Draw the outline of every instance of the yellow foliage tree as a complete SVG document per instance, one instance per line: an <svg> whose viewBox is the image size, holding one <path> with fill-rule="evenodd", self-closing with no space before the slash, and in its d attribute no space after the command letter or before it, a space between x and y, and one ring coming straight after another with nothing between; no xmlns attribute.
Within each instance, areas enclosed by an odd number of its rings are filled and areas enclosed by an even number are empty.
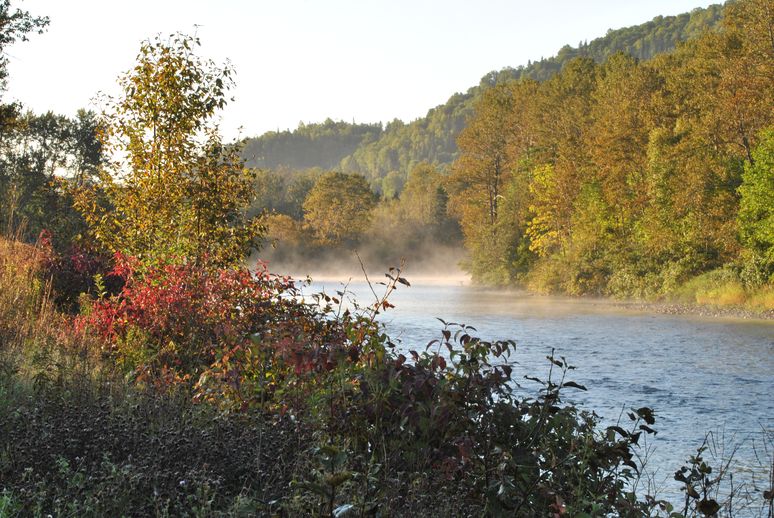
<svg viewBox="0 0 774 518"><path fill-rule="evenodd" d="M305 224L312 232L319 244L326 246L335 246L355 242L370 226L371 212L376 204L376 196L370 189L365 178L359 175L350 175L337 172L329 172L319 178L303 203Z"/></svg>
<svg viewBox="0 0 774 518"><path fill-rule="evenodd" d="M244 167L236 148L223 144L213 120L216 111L225 106L227 90L232 86L232 70L196 56L193 49L200 44L196 38L177 34L164 41L160 38L142 43L136 66L119 80L122 96L108 99L108 108L103 115L102 143L111 161L99 174L97 184L78 193L77 206L86 219L96 240L111 252L120 252L137 257L144 262L194 261L205 265L220 266L236 264L258 244L264 228L255 220L248 220L243 213L252 196L253 175Z"/></svg>

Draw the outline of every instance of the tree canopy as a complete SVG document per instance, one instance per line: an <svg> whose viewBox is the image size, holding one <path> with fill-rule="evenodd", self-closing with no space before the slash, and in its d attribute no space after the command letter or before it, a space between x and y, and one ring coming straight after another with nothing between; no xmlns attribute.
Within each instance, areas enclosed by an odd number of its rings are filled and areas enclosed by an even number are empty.
<svg viewBox="0 0 774 518"><path fill-rule="evenodd" d="M337 172L329 172L320 177L310 191L303 205L305 224L311 229L316 240L322 245L335 246L354 242L370 225L370 213L376 203L376 198L364 177L357 175L349 175Z"/></svg>
<svg viewBox="0 0 774 518"><path fill-rule="evenodd" d="M267 168L307 169L317 167L327 170L333 169L364 175L377 190L381 189L381 179L395 170L405 178L412 169L424 161L445 168L458 157L457 138L473 113L475 105L486 90L496 85L520 79L548 80L561 71L575 58L582 57L601 63L619 51L643 61L674 49L679 43L698 37L705 32L717 29L723 9L719 4L675 16L659 16L644 24L609 31L606 35L589 42L581 42L575 47L566 44L555 56L535 61L523 66L490 72L481 78L480 82L463 93L455 93L443 104L429 110L425 116L411 122L396 120L380 124L360 124L328 120L318 124L301 124L293 131L275 131L245 141L244 156L249 166Z"/></svg>
<svg viewBox="0 0 774 518"><path fill-rule="evenodd" d="M215 112L225 106L233 70L197 56L194 52L199 43L197 39L177 34L167 39L157 38L142 44L135 67L119 80L123 95L108 101L108 108L103 117L102 142L113 161L100 170L98 186L103 196L91 188L81 191L77 204L92 228L94 237L109 250L137 257L144 261L190 260L216 265L232 264L241 260L255 247L262 231L257 221L247 221L243 211L252 197L253 174L244 168L236 148L224 146L213 122Z"/></svg>
<svg viewBox="0 0 774 518"><path fill-rule="evenodd" d="M523 79L493 85L477 101L475 113L458 140L460 155L452 167L450 182L454 211L462 226L474 276L486 282L525 282L538 290L651 297L668 292L693 276L719 268L745 272L747 281L764 282L770 274L771 234L770 133L774 120L774 49L770 37L774 14L767 0L740 0L726 6L721 27L679 46L675 51L644 62L621 53L610 56L603 64L582 56L567 62L559 73L541 83Z"/></svg>

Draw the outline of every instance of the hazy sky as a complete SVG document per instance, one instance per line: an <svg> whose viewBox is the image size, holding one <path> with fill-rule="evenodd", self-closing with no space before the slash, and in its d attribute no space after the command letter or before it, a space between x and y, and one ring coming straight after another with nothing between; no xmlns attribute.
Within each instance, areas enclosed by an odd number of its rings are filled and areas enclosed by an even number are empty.
<svg viewBox="0 0 774 518"><path fill-rule="evenodd" d="M563 45L603 36L607 30L642 23L658 15L676 14L714 3L701 0L475 0L218 0L15 0L12 5L52 19L48 31L8 48L10 80L5 100L17 99L36 112L50 110L72 116L79 107L94 107L90 102L98 91L115 92L117 76L131 67L141 41L160 33L197 32L202 41L201 54L220 62L228 58L236 69L235 99L222 114L221 128L226 137L245 136L254 136L269 130L295 128L299 122L317 122L329 118L363 122L385 122L397 118L409 121L424 115L428 109L445 102L451 94L474 86L486 72L553 55Z"/></svg>

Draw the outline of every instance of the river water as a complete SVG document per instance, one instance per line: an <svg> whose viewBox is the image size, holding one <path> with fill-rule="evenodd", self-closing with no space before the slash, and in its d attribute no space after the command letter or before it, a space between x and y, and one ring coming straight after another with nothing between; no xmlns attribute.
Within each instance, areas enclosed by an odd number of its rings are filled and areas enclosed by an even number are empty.
<svg viewBox="0 0 774 518"><path fill-rule="evenodd" d="M518 345L510 360L515 361L514 378L526 389L537 388L522 376L531 375L544 379L548 372L547 355L564 356L575 369L569 378L589 388L587 392L568 390L564 397L600 415L605 425L615 424L625 410L647 406L655 409L657 436L649 438L645 449L649 459L646 469L661 496L676 501L681 498L673 474L712 431L716 466L736 448L733 460L736 486L744 479L752 489L753 478L760 489L765 489L774 451L763 452L763 436L774 434L774 322L664 315L632 310L608 302L534 296L517 292L471 287L460 281L449 283L412 281L410 289L402 286L389 297L395 308L380 316L390 336L400 341L399 348L423 350L429 341L439 337L443 325L437 318L474 326L482 339L515 339ZM371 303L375 297L364 282L349 282L347 289L361 303ZM305 288L305 294L322 291L332 294L344 287L340 281L328 279ZM625 413L621 422L627 427Z"/></svg>

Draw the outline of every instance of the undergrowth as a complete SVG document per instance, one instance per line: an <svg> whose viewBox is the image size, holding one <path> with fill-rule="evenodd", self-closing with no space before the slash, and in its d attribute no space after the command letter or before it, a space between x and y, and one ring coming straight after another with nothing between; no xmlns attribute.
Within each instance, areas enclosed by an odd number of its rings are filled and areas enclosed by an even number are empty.
<svg viewBox="0 0 774 518"><path fill-rule="evenodd" d="M293 280L272 276L263 269L200 269L182 262L137 271L131 258L116 257L113 268L101 272L73 317L71 301L52 292L50 249L0 241L0 516L479 516L730 516L740 505L740 491L718 492L726 477L713 472L701 449L676 476L686 491L684 509L652 496L643 483L640 444L654 431L655 413L649 408L632 409L618 426L602 427L597 416L564 401L566 392L587 389L572 380L573 367L563 358L549 355L545 377L517 368L514 341L483 341L470 326L445 322L437 338L423 350L400 352L376 321L377 314L390 309L389 295L410 285L397 268L389 272L373 304L346 309L343 293L319 294L313 304L302 301ZM745 504L771 515L771 481L765 494L751 493ZM532 390L513 392L517 382Z"/></svg>

